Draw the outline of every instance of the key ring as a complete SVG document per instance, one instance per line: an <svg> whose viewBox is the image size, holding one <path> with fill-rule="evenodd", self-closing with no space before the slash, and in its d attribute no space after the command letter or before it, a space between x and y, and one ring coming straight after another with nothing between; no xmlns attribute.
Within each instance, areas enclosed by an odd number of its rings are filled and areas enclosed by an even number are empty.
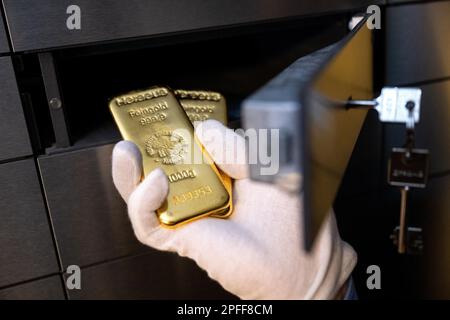
<svg viewBox="0 0 450 320"><path fill-rule="evenodd" d="M408 118L406 122L406 139L405 148L408 149L408 150L405 155L408 160L411 156L411 151L414 147L415 143L415 121L413 111L415 107L415 103L412 101L408 101L405 106L408 111Z"/></svg>

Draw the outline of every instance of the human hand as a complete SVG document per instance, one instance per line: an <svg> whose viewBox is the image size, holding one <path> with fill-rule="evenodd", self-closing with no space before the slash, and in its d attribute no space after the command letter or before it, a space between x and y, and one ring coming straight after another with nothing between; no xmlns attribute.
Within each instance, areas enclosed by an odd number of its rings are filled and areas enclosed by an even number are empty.
<svg viewBox="0 0 450 320"><path fill-rule="evenodd" d="M245 144L244 139L233 132L225 135L228 129L216 121L210 120L199 124L196 129L197 136L216 163L226 174L235 179L233 190L234 211L229 219L203 218L173 230L161 226L155 212L162 204L168 195L169 182L162 169L157 169L152 172L141 182L142 170L142 159L139 150L131 141L121 141L115 147L113 153L113 181L119 192L128 205L128 212L136 237L140 242L156 249L175 252L192 259L227 290L243 299L332 299L348 278L356 262L356 256L352 248L340 239L332 210L322 228L311 253L305 252L302 248L300 240L303 232L302 219L302 197L282 190L274 185L252 181L247 178L247 167L243 164L226 163L213 150L217 150L216 141L205 138L212 129L224 133L226 152L244 152ZM241 150L228 150L234 147Z"/></svg>

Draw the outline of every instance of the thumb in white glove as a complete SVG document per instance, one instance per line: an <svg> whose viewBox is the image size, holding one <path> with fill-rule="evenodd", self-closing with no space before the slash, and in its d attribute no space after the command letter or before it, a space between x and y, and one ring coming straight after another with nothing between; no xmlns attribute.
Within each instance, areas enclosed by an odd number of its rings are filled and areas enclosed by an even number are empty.
<svg viewBox="0 0 450 320"><path fill-rule="evenodd" d="M302 198L283 191L272 185L251 181L246 178L247 170L243 164L222 163L213 150L220 150L213 140L204 139L212 130L224 132L225 152L237 152L226 148L245 148L244 139L214 120L209 120L198 125L196 129L197 136L215 161L223 171L236 180L233 189L234 212L229 219L204 218L172 230L161 227L155 212L162 204L168 195L169 183L163 171L158 168L152 172L140 183L142 172L142 162L140 152L132 142L120 141L115 147L113 153L113 178L115 186L128 205L128 212L135 234L139 241L151 247L161 250L173 251L192 259L227 290L243 299L332 299L348 278L356 262L356 255L351 247L340 239L332 211L322 228L312 252L308 253L301 248L300 241L303 231L301 218Z"/></svg>

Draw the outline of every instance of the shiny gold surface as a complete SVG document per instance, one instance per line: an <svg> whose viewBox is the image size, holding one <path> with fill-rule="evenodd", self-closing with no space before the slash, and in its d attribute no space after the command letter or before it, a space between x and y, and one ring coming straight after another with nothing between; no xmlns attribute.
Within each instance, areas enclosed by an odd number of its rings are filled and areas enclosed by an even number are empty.
<svg viewBox="0 0 450 320"><path fill-rule="evenodd" d="M227 115L226 102L224 98L220 93L209 91L205 91L185 90L179 89L174 91L175 94L189 118L191 122L198 121L202 121L210 119L214 119L219 121L226 125L227 123Z"/></svg>
<svg viewBox="0 0 450 320"><path fill-rule="evenodd" d="M188 90L178 89L174 91L174 92L179 101L192 123L195 121L204 121L209 119L213 119L222 122L226 127L227 123L227 111L226 100L220 93L209 91ZM219 218L227 218L232 212L232 179L219 169L222 181L230 196L230 206L227 208L211 216Z"/></svg>
<svg viewBox="0 0 450 320"><path fill-rule="evenodd" d="M112 99L109 104L110 109L124 139L133 141L141 151L145 176L157 167L161 167L168 176L170 188L167 200L157 212L160 222L165 226L172 227L200 217L225 211L230 205L230 197L220 178L219 173L215 165L206 163L193 164L190 155L203 152L202 147L195 139L192 125L172 91L166 87L153 87L146 90L132 92Z"/></svg>

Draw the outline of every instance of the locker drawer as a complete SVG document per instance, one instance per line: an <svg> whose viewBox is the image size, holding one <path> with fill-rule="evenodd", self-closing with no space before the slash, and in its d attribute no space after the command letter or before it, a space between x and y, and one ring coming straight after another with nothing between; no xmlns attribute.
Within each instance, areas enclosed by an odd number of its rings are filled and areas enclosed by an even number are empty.
<svg viewBox="0 0 450 320"><path fill-rule="evenodd" d="M4 23L3 18L0 14L0 53L6 53L10 51L8 42L7 38L7 34L4 28Z"/></svg>
<svg viewBox="0 0 450 320"><path fill-rule="evenodd" d="M238 4L230 5L229 1L224 0L209 2L199 0L183 1L158 1L134 0L125 2L115 1L109 5L106 10L104 3L85 0L79 0L74 3L69 1L35 0L3 0L4 7L10 28L13 50L17 51L32 50L94 42L155 35L185 31L207 29L282 19L292 18L298 16L323 14L340 11L361 8L374 3L383 3L383 1L353 0L338 1L332 2L323 0L305 1L285 0L274 5L272 1L241 0ZM81 26L80 30L69 30L66 25L66 21L69 16L66 11L70 4L76 4L80 7Z"/></svg>
<svg viewBox="0 0 450 320"><path fill-rule="evenodd" d="M57 148L73 146L77 148L114 142L121 138L108 109L108 100L125 92L158 84L165 84L173 88L206 89L219 91L226 97L230 122L240 117L240 102L297 59L343 38L348 32L346 25L347 18L343 15L337 15L331 18L301 19L291 22L280 22L264 26L252 31L242 26L240 34L229 34L207 38L198 33L183 37L167 37L163 39L147 39L119 44L66 49L52 53L54 65L58 75L57 80L63 101L64 119L53 121ZM59 135L57 129L62 127L68 128ZM63 110L53 110L61 114Z"/></svg>
<svg viewBox="0 0 450 320"><path fill-rule="evenodd" d="M64 267L73 264L83 266L128 255L145 250L144 246L139 244L135 238L128 217L125 204L116 190L112 182L111 172L111 162L112 144L104 146L49 156L41 156L38 160L50 213L53 223L61 257Z"/></svg>
<svg viewBox="0 0 450 320"><path fill-rule="evenodd" d="M34 160L30 159L0 165L0 249L0 287L58 272L58 265L48 221L39 183Z"/></svg>
<svg viewBox="0 0 450 320"><path fill-rule="evenodd" d="M68 290L69 299L231 299L235 297L226 291L216 282L212 280L191 260L179 257L175 254L152 250L149 254L127 258L82 269L81 274L81 282L82 290Z"/></svg>
<svg viewBox="0 0 450 320"><path fill-rule="evenodd" d="M417 216L421 223L424 229L424 242L425 248L422 265L422 270L424 274L422 283L424 295L427 299L450 299L450 276L448 271L450 268L450 221L449 217L450 207L450 175L440 177L434 178L430 180L427 188L422 190L414 190L414 198L411 198L411 212Z"/></svg>
<svg viewBox="0 0 450 320"><path fill-rule="evenodd" d="M0 291L0 300L64 300L65 298L62 280L61 276L57 275L51 277L38 280L1 290Z"/></svg>
<svg viewBox="0 0 450 320"><path fill-rule="evenodd" d="M0 127L0 160L24 156L32 154L32 151L19 93L13 68L10 57L0 57L0 85L2 89L2 98L0 101L0 119L2 119L2 124Z"/></svg>
<svg viewBox="0 0 450 320"><path fill-rule="evenodd" d="M450 9L450 1L439 1L441 2L420 3L387 7L386 12L386 49L386 85L393 85L408 84L450 76L450 60L448 56L450 49L450 43L448 39L450 31L450 20L448 16Z"/></svg>

